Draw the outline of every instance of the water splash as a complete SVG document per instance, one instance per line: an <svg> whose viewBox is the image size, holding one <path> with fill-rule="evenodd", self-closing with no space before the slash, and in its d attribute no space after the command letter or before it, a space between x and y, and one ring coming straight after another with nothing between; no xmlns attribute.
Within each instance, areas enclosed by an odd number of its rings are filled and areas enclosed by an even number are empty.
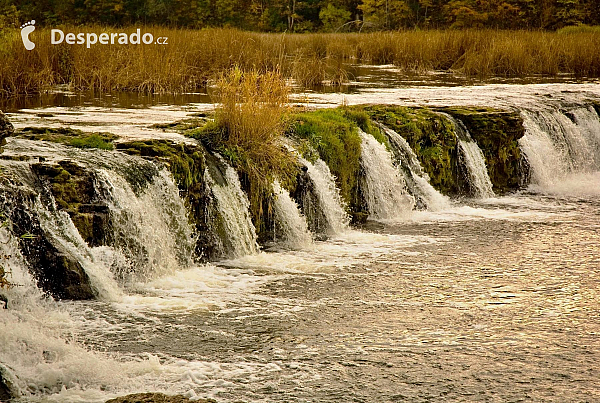
<svg viewBox="0 0 600 403"><path fill-rule="evenodd" d="M106 202L108 206L113 230L111 247L103 247L93 248L96 256L100 260L110 264L119 277L126 281L147 281L162 275L173 274L176 270L192 266L194 245L191 227L187 219L187 212L172 176L164 168L136 195L125 178L106 170L98 171L100 186L107 190Z"/></svg>
<svg viewBox="0 0 600 403"><path fill-rule="evenodd" d="M473 196L479 198L490 198L495 196L483 153L477 144L472 138L468 130L462 121L447 114L442 114L446 117L453 123L458 142L459 152L459 160L462 160L467 174L467 181Z"/></svg>
<svg viewBox="0 0 600 403"><path fill-rule="evenodd" d="M565 180L569 178L583 178L582 174L589 174L600 170L600 119L593 107L579 107L563 113L557 109L529 110L522 110L521 114L523 118L526 134L519 141L521 148L526 155L531 167L532 175L532 184L536 189L554 191L556 187L563 188Z"/></svg>
<svg viewBox="0 0 600 403"><path fill-rule="evenodd" d="M384 145L380 143L372 136L359 129L359 133L362 141L361 166L364 173L363 184L363 192L370 218L381 220L389 220L400 219L408 215L415 205L415 199L407 193L405 181L393 163L391 154Z"/></svg>
<svg viewBox="0 0 600 403"><path fill-rule="evenodd" d="M297 250L307 248L314 243L305 218L300 212L296 203L291 198L288 191L282 188L279 182L276 179L273 184L273 188L275 199L274 204L275 220L276 218L275 233L276 241L285 247L290 249Z"/></svg>
<svg viewBox="0 0 600 403"><path fill-rule="evenodd" d="M211 172L208 168L205 172L205 180L209 186L215 198L218 212L213 212L219 215L221 228L215 229L224 244L224 252L230 257L238 257L250 254L256 254L259 250L257 239L256 231L251 219L249 211L250 204L247 196L242 190L238 175L234 168L229 165L222 157L218 156L218 160L225 169L224 175L219 180L215 177L222 172Z"/></svg>
<svg viewBox="0 0 600 403"><path fill-rule="evenodd" d="M418 206L431 211L441 210L450 206L448 197L441 194L429 183L429 176L423 169L416 155L406 140L395 131L381 124L378 126L383 130L387 137L394 155L394 158L402 173L409 192L415 197Z"/></svg>
<svg viewBox="0 0 600 403"><path fill-rule="evenodd" d="M326 223L326 234L332 236L341 234L347 231L349 227L350 219L345 209L346 206L335 183L335 179L326 163L323 160L319 159L312 163L303 158L299 157L300 163L307 168L307 172L314 185L314 191L317 197L319 206L319 211L323 216ZM305 214L310 214L310 211L305 210Z"/></svg>

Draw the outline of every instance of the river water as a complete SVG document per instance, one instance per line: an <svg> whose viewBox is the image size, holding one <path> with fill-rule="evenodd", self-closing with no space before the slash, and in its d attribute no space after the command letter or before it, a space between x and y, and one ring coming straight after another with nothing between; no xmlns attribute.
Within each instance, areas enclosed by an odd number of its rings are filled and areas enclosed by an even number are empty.
<svg viewBox="0 0 600 403"><path fill-rule="evenodd" d="M537 180L529 189L504 197L451 200L435 211L413 211L393 219L371 220L359 227L345 228L328 240L304 243L289 250L266 251L200 266L183 267L144 281L130 283L96 302L56 302L45 300L30 287L31 280L15 258L12 280L22 286L12 290L13 309L0 310L0 361L16 375L23 402L102 402L111 397L141 391L159 391L226 402L599 401L600 393L600 172L589 169L561 175L556 181ZM529 105L569 105L600 96L599 84L558 84L399 88L379 91L379 103L483 105L513 108ZM68 123L81 128L121 128L119 134L141 137L156 134L178 137L149 127L152 123L172 121L209 108L205 103L135 109L47 106L41 109L25 109L10 115L16 126ZM306 97L316 105L373 102L375 91L368 87L360 94L310 94ZM6 252L12 243L0 232Z"/></svg>

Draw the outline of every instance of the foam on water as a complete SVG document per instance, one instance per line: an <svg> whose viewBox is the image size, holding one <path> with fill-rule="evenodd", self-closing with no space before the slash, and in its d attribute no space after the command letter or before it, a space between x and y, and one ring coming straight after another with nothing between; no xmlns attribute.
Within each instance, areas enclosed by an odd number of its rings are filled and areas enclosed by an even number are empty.
<svg viewBox="0 0 600 403"><path fill-rule="evenodd" d="M310 250L302 251L292 251L284 253L264 253L221 262L225 266L275 274L280 273L331 273L346 269L356 264L364 263L382 256L393 250L399 253L398 250L406 248L407 250L418 245L445 241L443 239L414 235L397 235L383 234L354 230L348 230L344 234L324 242L316 242Z"/></svg>
<svg viewBox="0 0 600 403"><path fill-rule="evenodd" d="M348 230L350 219L345 210L346 206L335 183L335 179L326 163L323 160L319 159L312 163L303 158L299 157L301 164L307 167L307 172L314 184L321 210L327 220L328 234L333 235L341 234Z"/></svg>
<svg viewBox="0 0 600 403"><path fill-rule="evenodd" d="M415 203L414 198L407 193L405 181L393 163L391 154L384 145L380 143L372 136L359 129L359 133L361 137L361 166L364 172L364 181L363 192L369 213L369 218L380 220L393 220L402 219L410 215Z"/></svg>
<svg viewBox="0 0 600 403"><path fill-rule="evenodd" d="M275 196L274 209L276 222L275 229L275 241L287 248L292 249L303 249L311 246L313 243L312 235L309 230L305 217L301 214L295 201L292 200L287 190L283 189L276 179L273 184L274 198Z"/></svg>

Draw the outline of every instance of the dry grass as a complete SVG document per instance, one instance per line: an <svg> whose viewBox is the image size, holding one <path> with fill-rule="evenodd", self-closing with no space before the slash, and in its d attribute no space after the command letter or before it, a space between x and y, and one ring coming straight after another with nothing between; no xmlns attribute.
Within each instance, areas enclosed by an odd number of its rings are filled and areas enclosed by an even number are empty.
<svg viewBox="0 0 600 403"><path fill-rule="evenodd" d="M493 76L519 77L565 73L581 77L600 77L600 31L591 29L565 33L483 30L386 32L362 34L271 34L244 32L232 29L215 29L195 30L146 27L141 30L169 38L169 45L95 45L88 49L81 45L50 45L48 29L38 29L32 36L37 48L30 52L24 51L18 31L5 30L0 39L0 93L4 96L45 91L57 84L67 84L74 90L165 92L184 92L202 88L222 72L237 66L243 71L279 71L284 77L293 78L300 84L309 87L329 81L335 84L343 83L349 77L344 63L393 64L408 72L421 72L435 70L449 71L482 78ZM81 27L60 27L65 32L110 32L114 30L97 26ZM134 29L122 29L130 33Z"/></svg>
<svg viewBox="0 0 600 403"><path fill-rule="evenodd" d="M244 72L236 67L218 75L214 97L217 102L214 121L199 129L190 131L186 134L200 140L209 148L220 152L227 157L240 173L250 199L251 210L256 226L263 221L263 201L269 198L272 192L271 185L276 178L285 186L290 184L296 177L296 159L284 146L282 140L286 127L286 120L289 89L284 79L278 71L271 71L264 73L253 70Z"/></svg>

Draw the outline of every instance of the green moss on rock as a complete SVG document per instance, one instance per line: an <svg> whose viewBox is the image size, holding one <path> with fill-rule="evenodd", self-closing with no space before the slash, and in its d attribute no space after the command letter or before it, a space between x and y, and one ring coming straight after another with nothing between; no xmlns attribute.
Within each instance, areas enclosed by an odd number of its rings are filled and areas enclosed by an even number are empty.
<svg viewBox="0 0 600 403"><path fill-rule="evenodd" d="M108 150L112 150L114 147L113 141L119 137L110 133L89 133L67 127L56 128L36 127L27 127L20 130L17 134L19 137L34 140L48 141L67 145L79 148L94 148Z"/></svg>
<svg viewBox="0 0 600 403"><path fill-rule="evenodd" d="M517 112L505 111L486 108L441 108L442 111L463 122L474 140L483 152L494 191L499 195L520 188L523 171L522 156L518 141L525 133L522 119Z"/></svg>
<svg viewBox="0 0 600 403"><path fill-rule="evenodd" d="M106 244L110 226L108 214L108 206L99 202L96 186L96 174L91 170L81 166L72 161L66 160L55 164L43 163L31 164L32 170L43 180L48 182L50 190L55 201L57 209L68 213L83 239L91 246L98 246Z"/></svg>
<svg viewBox="0 0 600 403"><path fill-rule="evenodd" d="M427 108L413 108L393 106L384 106L376 105L363 107L363 110L374 120L391 128L403 137L414 151L425 172L429 175L431 184L439 191L445 194L458 194L459 188L456 177L456 139L451 122L442 116Z"/></svg>
<svg viewBox="0 0 600 403"><path fill-rule="evenodd" d="M344 200L352 210L357 209L358 180L360 168L361 140L356 122L348 117L344 111L339 109L327 109L301 113L293 115L288 132L289 136L295 137L306 140L310 146L317 151L319 156L329 167L332 173L336 178L336 183Z"/></svg>
<svg viewBox="0 0 600 403"><path fill-rule="evenodd" d="M180 120L175 122L167 123L159 123L151 125L152 128L160 129L166 131L184 132L192 129L196 129L205 125L209 120L205 117L196 117L192 118L188 118Z"/></svg>

